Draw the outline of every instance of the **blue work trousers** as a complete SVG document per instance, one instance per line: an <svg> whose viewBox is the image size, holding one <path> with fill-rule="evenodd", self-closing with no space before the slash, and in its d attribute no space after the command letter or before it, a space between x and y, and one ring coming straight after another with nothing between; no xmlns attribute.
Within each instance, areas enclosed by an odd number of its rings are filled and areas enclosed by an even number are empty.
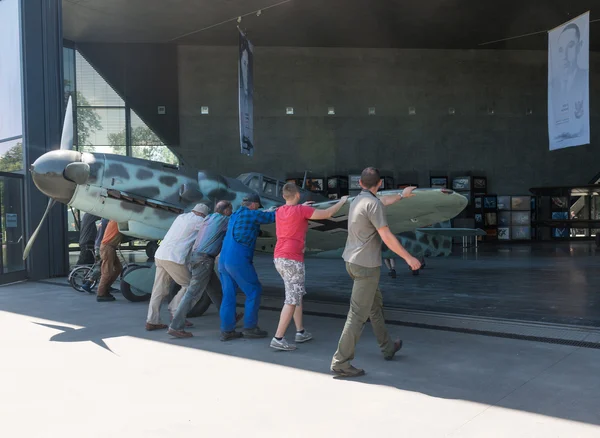
<svg viewBox="0 0 600 438"><path fill-rule="evenodd" d="M220 311L221 331L227 332L234 331L236 324L236 292L238 286L246 296L245 304L244 329L254 329L258 323L258 317L262 288L253 264L254 249L237 243L233 238L227 235L221 252L218 269L222 286L223 296Z"/></svg>

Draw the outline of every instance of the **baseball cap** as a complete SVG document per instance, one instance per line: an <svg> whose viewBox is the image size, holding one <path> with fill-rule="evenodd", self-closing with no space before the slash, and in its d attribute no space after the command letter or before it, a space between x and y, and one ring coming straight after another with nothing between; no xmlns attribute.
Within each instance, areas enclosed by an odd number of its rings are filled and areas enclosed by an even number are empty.
<svg viewBox="0 0 600 438"><path fill-rule="evenodd" d="M200 203L199 204L195 204L197 205L191 210L193 211L207 215L209 214L209 209L207 205Z"/></svg>
<svg viewBox="0 0 600 438"><path fill-rule="evenodd" d="M249 202L258 203L261 208L262 206L260 196L254 193L248 193L243 199L244 202Z"/></svg>

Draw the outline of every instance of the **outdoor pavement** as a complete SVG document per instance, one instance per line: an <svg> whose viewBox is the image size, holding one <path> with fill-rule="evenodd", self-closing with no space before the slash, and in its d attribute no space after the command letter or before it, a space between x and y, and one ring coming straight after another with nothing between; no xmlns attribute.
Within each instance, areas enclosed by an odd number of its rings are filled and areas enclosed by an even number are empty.
<svg viewBox="0 0 600 438"><path fill-rule="evenodd" d="M195 318L194 339L172 339L164 332L145 332L144 325L148 303L130 303L117 294L117 302L97 303L94 297L61 285L30 282L0 287L0 436L5 437L169 437L207 436L230 437L512 437L599 437L600 433L600 350L424 329L390 326L391 335L401 335L405 345L395 360L383 361L368 323L365 328L353 364L366 370L368 375L354 380L333 379L328 368L345 320L307 315L306 326L316 338L293 352L278 352L268 348L269 339L219 342L218 317L212 307L204 317ZM260 325L273 334L279 313L261 309Z"/></svg>

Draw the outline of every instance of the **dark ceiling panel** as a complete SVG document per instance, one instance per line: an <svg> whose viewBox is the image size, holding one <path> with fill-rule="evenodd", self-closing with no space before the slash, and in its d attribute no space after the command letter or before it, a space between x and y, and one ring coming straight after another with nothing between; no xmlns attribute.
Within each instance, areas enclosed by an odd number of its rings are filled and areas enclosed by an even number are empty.
<svg viewBox="0 0 600 438"><path fill-rule="evenodd" d="M393 48L484 49L523 49L546 50L547 38L545 31L591 9L599 0L505 0L501 1L479 0L292 0L280 5L243 18L240 26L247 31L252 41L258 46ZM283 0L123 0L63 0L64 30L65 38L79 42L134 42L214 45L237 45L236 20L218 24L241 15L276 4ZM590 26L591 50L600 51L600 21ZM488 45L481 44L539 31L543 33Z"/></svg>

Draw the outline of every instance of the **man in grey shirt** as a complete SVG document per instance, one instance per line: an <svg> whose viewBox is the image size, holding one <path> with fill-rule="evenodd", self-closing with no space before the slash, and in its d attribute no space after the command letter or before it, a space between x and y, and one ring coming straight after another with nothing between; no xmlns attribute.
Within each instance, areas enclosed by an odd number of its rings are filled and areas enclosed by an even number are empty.
<svg viewBox="0 0 600 438"><path fill-rule="evenodd" d="M191 282L175 312L168 331L171 336L182 338L193 337L192 333L184 331L185 317L200 299L206 291L214 304L219 310L222 299L218 278L214 270L215 258L219 255L228 226L229 218L232 213L232 204L228 201L220 201L216 204L214 213L207 216L200 229L191 250L191 256L189 266L191 273Z"/></svg>
<svg viewBox="0 0 600 438"><path fill-rule="evenodd" d="M349 362L354 358L355 348L366 322L370 318L372 327L385 360L391 360L402 345L402 341L398 339L394 343L390 342L382 310L383 304L382 294L378 288L382 258L381 250L382 240L392 251L405 260L412 270L420 269L420 262L405 250L389 228L383 207L407 197L415 196L412 192L415 187L407 187L401 195L384 197L382 202L376 195L382 183L378 169L367 167L361 174L360 185L363 190L350 204L348 216L348 236L344 252L342 256L346 263L347 272L353 280L353 286L349 313L338 346L331 363L331 372L342 377L354 377L366 374L364 370L353 367Z"/></svg>

